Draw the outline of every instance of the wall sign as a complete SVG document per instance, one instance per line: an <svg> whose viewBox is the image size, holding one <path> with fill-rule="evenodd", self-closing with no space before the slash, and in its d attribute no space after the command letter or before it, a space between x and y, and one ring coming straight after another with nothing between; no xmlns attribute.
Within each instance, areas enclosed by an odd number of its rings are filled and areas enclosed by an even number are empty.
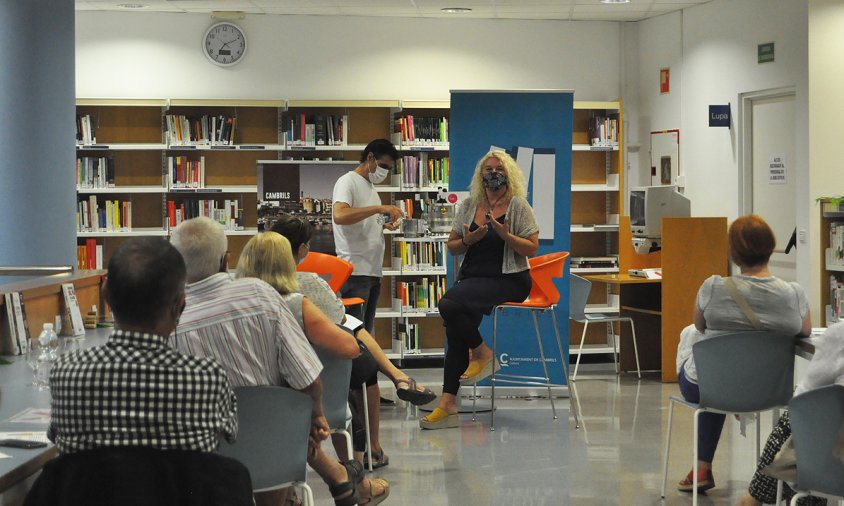
<svg viewBox="0 0 844 506"><path fill-rule="evenodd" d="M775 42L770 42L757 45L757 62L760 63L775 62Z"/></svg>
<svg viewBox="0 0 844 506"><path fill-rule="evenodd" d="M668 94L670 91L670 68L661 68L659 74L659 84L660 94Z"/></svg>
<svg viewBox="0 0 844 506"><path fill-rule="evenodd" d="M786 161L784 154L771 154L769 158L769 184L787 184Z"/></svg>
<svg viewBox="0 0 844 506"><path fill-rule="evenodd" d="M730 127L731 120L730 105L709 105L709 127Z"/></svg>

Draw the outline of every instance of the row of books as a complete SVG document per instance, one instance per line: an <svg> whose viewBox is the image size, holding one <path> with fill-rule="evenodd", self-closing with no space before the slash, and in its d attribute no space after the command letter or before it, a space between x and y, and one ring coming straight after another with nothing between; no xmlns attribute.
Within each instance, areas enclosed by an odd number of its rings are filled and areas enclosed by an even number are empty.
<svg viewBox="0 0 844 506"><path fill-rule="evenodd" d="M237 200L224 200L218 201L207 199L185 199L178 202L171 200L167 200L167 218L170 229L174 228L186 220L201 216L208 217L220 223L227 230L244 230L244 211Z"/></svg>
<svg viewBox="0 0 844 506"><path fill-rule="evenodd" d="M421 353L421 331L419 323L400 323L397 327L397 333L393 345L393 353L401 353L402 347L405 354L416 354Z"/></svg>
<svg viewBox="0 0 844 506"><path fill-rule="evenodd" d="M844 282L834 275L830 275L830 308L828 308L829 313L827 316L827 325L841 320L844 315Z"/></svg>
<svg viewBox="0 0 844 506"><path fill-rule="evenodd" d="M88 189L99 188L111 188L115 186L115 173L114 158L110 157L84 157L76 159L76 183L78 188Z"/></svg>
<svg viewBox="0 0 844 506"><path fill-rule="evenodd" d="M429 312L436 311L441 297L446 291L446 277L439 277L433 278L423 277L416 281L396 281L396 298L400 300L402 312Z"/></svg>
<svg viewBox="0 0 844 506"><path fill-rule="evenodd" d="M103 269L103 245L97 244L96 239L90 239L86 240L84 245L77 245L77 256L78 268L81 270Z"/></svg>
<svg viewBox="0 0 844 506"><path fill-rule="evenodd" d="M448 121L447 117L415 117L412 115L399 116L394 120L393 131L391 137L392 143L414 146L444 145L449 142Z"/></svg>
<svg viewBox="0 0 844 506"><path fill-rule="evenodd" d="M610 147L619 146L619 140L618 119L600 116L593 116L588 121L587 130L589 137L591 146Z"/></svg>
<svg viewBox="0 0 844 506"><path fill-rule="evenodd" d="M199 118L190 118L184 115L175 115L167 114L165 118L165 134L167 141L170 145L229 145L234 144L235 132L237 117L222 115L204 115Z"/></svg>
<svg viewBox="0 0 844 506"><path fill-rule="evenodd" d="M185 156L171 156L167 158L167 177L170 188L205 188L205 157L203 156L198 160L192 160Z"/></svg>
<svg viewBox="0 0 844 506"><path fill-rule="evenodd" d="M445 242L435 242L431 241L419 242L394 241L393 245L394 253L394 257L399 259L401 271L421 271L435 269L445 269Z"/></svg>
<svg viewBox="0 0 844 506"><path fill-rule="evenodd" d="M618 268L618 256L595 256L593 257L571 257L570 262L571 269L578 268Z"/></svg>
<svg viewBox="0 0 844 506"><path fill-rule="evenodd" d="M287 145L291 147L338 146L347 145L349 120L347 115L307 115L303 113L290 113L285 119L285 137Z"/></svg>
<svg viewBox="0 0 844 506"><path fill-rule="evenodd" d="M88 145L96 143L96 138L92 124L90 115L76 115L76 144Z"/></svg>
<svg viewBox="0 0 844 506"><path fill-rule="evenodd" d="M395 172L399 177L399 185L403 188L417 188L435 185L447 185L449 177L449 157L444 157L438 158L430 157L425 153L420 153L419 156L402 156L396 162Z"/></svg>
<svg viewBox="0 0 844 506"><path fill-rule="evenodd" d="M829 244L829 252L827 260L827 263L831 265L844 265L844 223L836 222L830 223L829 232L830 239Z"/></svg>
<svg viewBox="0 0 844 506"><path fill-rule="evenodd" d="M107 200L101 205L94 194L77 203L77 232L105 232L132 231L132 224L131 201Z"/></svg>

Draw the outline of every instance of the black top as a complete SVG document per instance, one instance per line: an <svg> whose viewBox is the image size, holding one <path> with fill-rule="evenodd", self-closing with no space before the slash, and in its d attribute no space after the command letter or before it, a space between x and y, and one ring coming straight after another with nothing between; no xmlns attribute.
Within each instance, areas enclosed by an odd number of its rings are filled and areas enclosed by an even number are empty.
<svg viewBox="0 0 844 506"><path fill-rule="evenodd" d="M461 268L459 278L474 277L501 277L505 242L490 225L485 235L480 241L467 248ZM473 231L480 227L473 220L468 230ZM500 223L504 223L506 215L501 215L495 219Z"/></svg>

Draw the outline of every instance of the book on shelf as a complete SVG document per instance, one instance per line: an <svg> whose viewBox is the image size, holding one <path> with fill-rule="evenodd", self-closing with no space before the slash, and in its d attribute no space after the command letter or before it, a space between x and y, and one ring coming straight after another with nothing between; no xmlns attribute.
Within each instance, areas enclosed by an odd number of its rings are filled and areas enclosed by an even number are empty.
<svg viewBox="0 0 844 506"><path fill-rule="evenodd" d="M77 245L77 262L79 270L84 270L103 269L103 246L96 243L96 239L90 238L86 240L84 245Z"/></svg>
<svg viewBox="0 0 844 506"><path fill-rule="evenodd" d="M416 313L421 312L428 313L437 311L439 302L446 290L446 278L437 276L439 277L421 277L420 279L411 281L396 281L396 295L400 302L402 312L407 313Z"/></svg>
<svg viewBox="0 0 844 506"><path fill-rule="evenodd" d="M17 338L19 349L19 354L27 353L31 342L31 337L29 329L24 300L24 296L22 292L12 292L12 298L15 315L15 321L17 332Z"/></svg>
<svg viewBox="0 0 844 506"><path fill-rule="evenodd" d="M398 324L398 340L403 346L404 352L410 354L421 353L420 330L419 324L407 322Z"/></svg>
<svg viewBox="0 0 844 506"><path fill-rule="evenodd" d="M185 156L168 156L167 161L167 179L169 188L205 188L205 157L201 156L198 160L192 160Z"/></svg>
<svg viewBox="0 0 844 506"><path fill-rule="evenodd" d="M101 206L96 196L92 195L85 199L80 200L77 204L77 232L124 232L132 230L132 201L105 200Z"/></svg>
<svg viewBox="0 0 844 506"><path fill-rule="evenodd" d="M171 230L186 220L201 216L208 217L220 223L226 231L244 230L244 211L238 200L229 199L217 201L212 199L193 199L187 198L178 201L172 200L167 200L167 222Z"/></svg>
<svg viewBox="0 0 844 506"><path fill-rule="evenodd" d="M235 145L235 133L237 121L236 117L225 115L206 115L191 118L185 115L175 114L167 114L165 118L165 136L168 144L178 146L225 145Z"/></svg>
<svg viewBox="0 0 844 506"><path fill-rule="evenodd" d="M418 146L444 146L449 142L448 125L448 118L444 117L416 117L413 115L408 114L396 117L393 124L393 131L391 135L391 140L395 145Z"/></svg>
<svg viewBox="0 0 844 506"><path fill-rule="evenodd" d="M844 282L835 275L830 275L830 305L827 309L827 326L833 323L840 321L844 313Z"/></svg>
<svg viewBox="0 0 844 506"><path fill-rule="evenodd" d="M77 189L92 189L113 188L115 185L115 176L114 159L110 156L105 157L85 157L77 158L76 163L76 175Z"/></svg>
<svg viewBox="0 0 844 506"><path fill-rule="evenodd" d="M829 265L844 266L844 222L834 222L829 224L829 247L826 252L826 263Z"/></svg>
<svg viewBox="0 0 844 506"><path fill-rule="evenodd" d="M85 331L84 324L75 291L75 286L71 283L64 283L61 285L63 297L62 329L65 334L75 336L84 335Z"/></svg>
<svg viewBox="0 0 844 506"><path fill-rule="evenodd" d="M619 144L618 119L597 115L590 118L587 126L587 130L589 137L591 146L602 147L617 147Z"/></svg>
<svg viewBox="0 0 844 506"><path fill-rule="evenodd" d="M13 355L20 355L27 352L28 348L23 348L21 344L27 344L24 336L28 336L27 327L22 326L18 321L16 308L15 295L17 292L4 293L4 303L6 310L6 320L4 350Z"/></svg>
<svg viewBox="0 0 844 506"><path fill-rule="evenodd" d="M77 145L87 145L96 144L96 136L94 135L94 131L91 120L91 115L76 115L76 141Z"/></svg>
<svg viewBox="0 0 844 506"><path fill-rule="evenodd" d="M284 137L288 147L347 146L348 130L348 115L308 115L303 112L291 112L284 117Z"/></svg>
<svg viewBox="0 0 844 506"><path fill-rule="evenodd" d="M426 153L420 153L416 155L408 155L400 157L396 162L395 172L399 180L399 186L403 188L416 189L424 187L442 185L447 187L449 174L449 157L436 157L430 156Z"/></svg>
<svg viewBox="0 0 844 506"><path fill-rule="evenodd" d="M445 270L445 242L437 241L411 242L396 241L393 244L394 251L392 256L397 257L401 259L400 267L401 271L406 272L433 270Z"/></svg>

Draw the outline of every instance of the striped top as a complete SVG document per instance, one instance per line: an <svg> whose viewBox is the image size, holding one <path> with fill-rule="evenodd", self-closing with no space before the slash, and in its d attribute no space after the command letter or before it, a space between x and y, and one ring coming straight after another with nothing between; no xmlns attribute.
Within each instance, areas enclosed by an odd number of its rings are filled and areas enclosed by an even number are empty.
<svg viewBox="0 0 844 506"><path fill-rule="evenodd" d="M105 345L61 355L51 370L51 418L48 435L62 454L103 447L145 446L163 450L197 450L209 452L216 450L221 434L232 442L237 432L236 401L227 376L218 363L210 359L183 355L167 346L167 337L152 334L114 330Z"/></svg>
<svg viewBox="0 0 844 506"><path fill-rule="evenodd" d="M203 280L188 284L186 288L186 308L170 341L178 350L191 355L216 358L226 371L233 386L272 385L289 386L300 391L312 384L319 376L323 366L281 296L269 284L254 278L233 279L228 273L217 273Z"/></svg>

